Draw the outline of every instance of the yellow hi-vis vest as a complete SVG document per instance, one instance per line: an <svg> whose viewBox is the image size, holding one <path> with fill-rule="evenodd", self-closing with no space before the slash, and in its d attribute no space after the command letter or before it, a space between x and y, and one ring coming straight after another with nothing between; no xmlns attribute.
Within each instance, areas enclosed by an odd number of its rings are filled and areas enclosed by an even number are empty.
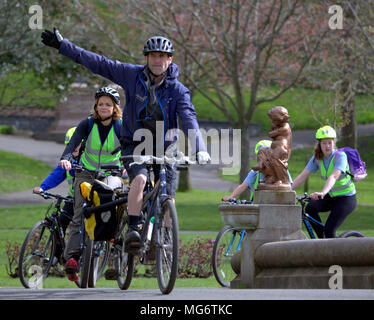
<svg viewBox="0 0 374 320"><path fill-rule="evenodd" d="M119 160L121 153L120 151L113 155L110 153L120 146L120 143L114 130L114 127L111 128L105 141L103 146L100 139L98 127L95 122L86 142L85 150L82 156L82 162L85 167L92 170L98 169L99 170L102 165L113 165L120 166L120 160Z"/></svg>
<svg viewBox="0 0 374 320"><path fill-rule="evenodd" d="M338 178L336 182L333 186L329 193L331 197L341 196L355 191L355 186L351 178L351 176L346 173L344 174L342 173ZM331 175L334 168L334 162L335 156L334 154L330 161L328 167L328 168L327 172L323 161L319 162L322 164L320 165L321 171L321 176L324 181L326 181L330 175ZM349 166L347 162L346 172L350 171L349 170Z"/></svg>

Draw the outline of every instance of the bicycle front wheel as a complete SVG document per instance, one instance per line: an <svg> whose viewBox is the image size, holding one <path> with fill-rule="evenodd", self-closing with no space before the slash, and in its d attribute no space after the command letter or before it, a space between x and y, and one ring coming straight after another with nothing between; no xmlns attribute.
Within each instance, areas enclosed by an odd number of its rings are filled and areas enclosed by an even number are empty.
<svg viewBox="0 0 374 320"><path fill-rule="evenodd" d="M41 221L33 226L28 233L23 243L20 253L18 270L21 282L25 288L42 288L42 284L44 280L48 275L49 270L53 262L53 257L54 257L56 241L53 232L51 232L49 223L45 221Z"/></svg>
<svg viewBox="0 0 374 320"><path fill-rule="evenodd" d="M362 233L358 231L353 230L349 230L344 232L338 237L340 238L357 237L364 237L366 236Z"/></svg>
<svg viewBox="0 0 374 320"><path fill-rule="evenodd" d="M163 294L167 294L171 292L174 286L178 272L178 229L177 212L174 204L172 200L166 200L162 205L159 215L158 236L159 243L157 244L156 251L156 264L158 284L160 289Z"/></svg>
<svg viewBox="0 0 374 320"><path fill-rule="evenodd" d="M232 227L228 225L221 229L217 236L213 247L212 262L213 272L217 281L221 286L226 287L230 287L230 282L236 277L236 273L234 271L231 266L231 259L236 251L240 248L241 241L242 237L242 233Z"/></svg>

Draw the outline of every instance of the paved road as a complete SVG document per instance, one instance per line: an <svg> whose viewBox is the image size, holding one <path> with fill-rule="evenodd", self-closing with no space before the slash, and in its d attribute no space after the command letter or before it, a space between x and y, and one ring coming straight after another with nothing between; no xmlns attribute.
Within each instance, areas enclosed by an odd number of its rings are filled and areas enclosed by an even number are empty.
<svg viewBox="0 0 374 320"><path fill-rule="evenodd" d="M327 290L329 289L321 290L309 289L305 290L297 289L241 289L213 288L204 288L200 287L190 288L176 288L168 295L162 295L158 289L146 289L142 290L138 289L122 291L118 289L106 288L76 289L38 289L33 290L16 287L0 287L0 300L83 300L136 300L140 301L161 300L199 300L203 301L210 300L292 300L374 300L374 290Z"/></svg>

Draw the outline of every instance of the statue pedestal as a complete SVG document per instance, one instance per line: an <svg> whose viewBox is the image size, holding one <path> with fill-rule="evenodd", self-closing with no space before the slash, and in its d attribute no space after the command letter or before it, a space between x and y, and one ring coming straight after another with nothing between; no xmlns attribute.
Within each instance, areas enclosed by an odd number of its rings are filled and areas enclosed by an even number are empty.
<svg viewBox="0 0 374 320"><path fill-rule="evenodd" d="M261 190L255 192L254 200L254 204L250 205L221 205L219 208L223 222L239 229L246 229L247 233L242 242L240 253L240 259L233 257L232 264L234 270L240 270L240 275L230 283L232 288L255 288L255 276L257 272L255 262L255 252L259 246L265 243L277 241L306 239L305 235L302 231L301 207L296 204L296 195L294 191L290 190ZM240 266L236 265L240 262Z"/></svg>

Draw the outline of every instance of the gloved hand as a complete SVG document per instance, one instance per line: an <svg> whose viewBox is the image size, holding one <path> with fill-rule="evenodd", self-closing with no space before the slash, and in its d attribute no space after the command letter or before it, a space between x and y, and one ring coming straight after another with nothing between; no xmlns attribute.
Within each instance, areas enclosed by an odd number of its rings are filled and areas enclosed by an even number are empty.
<svg viewBox="0 0 374 320"><path fill-rule="evenodd" d="M209 154L205 151L199 151L197 154L197 160L199 164L207 164L211 159Z"/></svg>
<svg viewBox="0 0 374 320"><path fill-rule="evenodd" d="M63 39L62 35L59 32L55 27L53 32L49 30L46 29L43 33L42 31L41 39L42 37L42 43L46 45L57 49L58 50L60 48L61 42Z"/></svg>

